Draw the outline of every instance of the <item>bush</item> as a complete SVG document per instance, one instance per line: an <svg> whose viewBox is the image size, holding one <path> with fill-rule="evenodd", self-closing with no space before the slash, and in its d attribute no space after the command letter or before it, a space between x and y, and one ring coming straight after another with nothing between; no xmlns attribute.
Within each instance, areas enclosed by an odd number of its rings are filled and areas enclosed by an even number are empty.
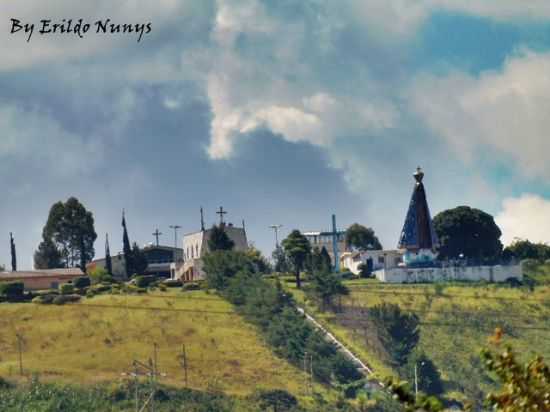
<svg viewBox="0 0 550 412"><path fill-rule="evenodd" d="M70 303L79 301L81 298L81 296L72 294L74 295L61 295L57 296L54 298L52 303L58 305L62 305L66 303Z"/></svg>
<svg viewBox="0 0 550 412"><path fill-rule="evenodd" d="M340 278L344 280L348 280L357 278L356 274L355 276L351 271L343 271L345 272L341 272L339 276L340 276Z"/></svg>
<svg viewBox="0 0 550 412"><path fill-rule="evenodd" d="M156 277L151 275L145 276L143 276L139 275L134 278L135 285L139 288L146 288L156 282Z"/></svg>
<svg viewBox="0 0 550 412"><path fill-rule="evenodd" d="M24 283L20 282L2 282L0 285L0 296L5 298L8 301L17 301L22 299L24 295Z"/></svg>
<svg viewBox="0 0 550 412"><path fill-rule="evenodd" d="M100 283L113 283L114 281L113 277L103 268L96 267L96 268L90 270L89 273L89 277L91 281L91 283L95 284Z"/></svg>
<svg viewBox="0 0 550 412"><path fill-rule="evenodd" d="M200 284L196 282L187 282L189 283L184 283L182 287L183 290L186 291L200 290L201 288Z"/></svg>
<svg viewBox="0 0 550 412"><path fill-rule="evenodd" d="M429 395L439 395L444 392L443 383L440 374L435 365L424 353L419 353L415 351L410 357L406 365L401 370L401 374L411 385L414 385L414 378L415 380L414 371L416 365L417 371L418 389Z"/></svg>
<svg viewBox="0 0 550 412"><path fill-rule="evenodd" d="M77 288L82 289L90 286L91 285L91 281L89 277L87 276L82 276L84 277L79 277L73 280L73 284L75 288Z"/></svg>
<svg viewBox="0 0 550 412"><path fill-rule="evenodd" d="M74 286L71 284L67 283L60 285L60 291L62 295L69 295L74 293Z"/></svg>
<svg viewBox="0 0 550 412"><path fill-rule="evenodd" d="M54 298L58 296L59 295L49 294L45 294L37 296L34 298L32 300L33 303L42 304L49 304L53 303Z"/></svg>
<svg viewBox="0 0 550 412"><path fill-rule="evenodd" d="M275 389L273 390L259 390L253 395L253 399L257 402L262 410L272 410L280 412L289 411L294 409L298 404L296 397L284 390Z"/></svg>
<svg viewBox="0 0 550 412"><path fill-rule="evenodd" d="M164 281L161 283L168 287L181 287L183 284L181 280L177 279L169 279Z"/></svg>

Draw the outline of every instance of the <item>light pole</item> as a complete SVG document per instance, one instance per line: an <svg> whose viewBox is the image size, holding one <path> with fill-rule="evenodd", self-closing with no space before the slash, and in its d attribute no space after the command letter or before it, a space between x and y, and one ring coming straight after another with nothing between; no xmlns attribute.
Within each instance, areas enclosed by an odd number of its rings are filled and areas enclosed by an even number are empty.
<svg viewBox="0 0 550 412"><path fill-rule="evenodd" d="M177 253L177 230L181 228L181 226L177 225L171 225L168 227L174 230L174 247L173 258L174 264L176 263Z"/></svg>
<svg viewBox="0 0 550 412"><path fill-rule="evenodd" d="M417 365L418 365L415 361L414 370L415 388L415 398L417 398L418 394L418 376ZM426 362L422 362L421 361L420 366L424 366Z"/></svg>
<svg viewBox="0 0 550 412"><path fill-rule="evenodd" d="M282 223L277 225L270 225L269 227L273 229L275 234L276 247L277 249L279 245L278 242L278 232L281 227L283 227Z"/></svg>

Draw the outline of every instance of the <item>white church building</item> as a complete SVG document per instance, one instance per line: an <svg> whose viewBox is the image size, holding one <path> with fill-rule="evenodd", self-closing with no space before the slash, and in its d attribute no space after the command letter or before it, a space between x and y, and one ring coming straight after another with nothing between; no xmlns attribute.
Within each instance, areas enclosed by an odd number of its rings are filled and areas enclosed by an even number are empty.
<svg viewBox="0 0 550 412"><path fill-rule="evenodd" d="M196 232L185 234L183 238L183 262L176 263L172 263L171 268L171 278L180 280L184 282L199 280L206 278L203 269L202 257L209 251L208 243L213 229L204 229L204 223L201 230ZM234 250L240 251L244 251L248 249L248 244L245 227L235 227L232 223L223 224L225 232L234 243Z"/></svg>

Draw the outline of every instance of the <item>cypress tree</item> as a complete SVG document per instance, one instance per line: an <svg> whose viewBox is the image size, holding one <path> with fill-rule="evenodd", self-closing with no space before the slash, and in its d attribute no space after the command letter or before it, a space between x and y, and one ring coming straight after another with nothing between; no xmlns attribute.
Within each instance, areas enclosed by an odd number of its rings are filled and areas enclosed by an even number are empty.
<svg viewBox="0 0 550 412"><path fill-rule="evenodd" d="M123 235L123 253L125 261L125 266L126 274L129 278L133 273L133 265L132 261L133 261L132 251L128 235L125 217L125 213L123 209L122 219Z"/></svg>
<svg viewBox="0 0 550 412"><path fill-rule="evenodd" d="M105 267L108 274L112 276L112 262L110 254L110 250L109 243L108 234L106 234L105 254Z"/></svg>
<svg viewBox="0 0 550 412"><path fill-rule="evenodd" d="M11 232L10 233L10 243L11 257L11 261L12 271L15 272L17 271L17 263L16 252L16 248L13 236Z"/></svg>

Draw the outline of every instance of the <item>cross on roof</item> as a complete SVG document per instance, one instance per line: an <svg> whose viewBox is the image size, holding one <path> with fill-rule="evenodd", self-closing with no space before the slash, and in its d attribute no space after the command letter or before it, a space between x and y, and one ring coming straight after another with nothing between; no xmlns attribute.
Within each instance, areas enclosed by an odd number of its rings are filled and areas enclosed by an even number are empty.
<svg viewBox="0 0 550 412"><path fill-rule="evenodd" d="M223 225L224 221L223 220L223 215L228 213L226 212L228 211L224 211L222 206L220 206L219 211L218 211L215 213L220 215L220 225Z"/></svg>
<svg viewBox="0 0 550 412"><path fill-rule="evenodd" d="M160 237L162 235L161 231L160 233L158 227L155 232L152 235L156 237L156 245L158 248L159 244L159 235Z"/></svg>

